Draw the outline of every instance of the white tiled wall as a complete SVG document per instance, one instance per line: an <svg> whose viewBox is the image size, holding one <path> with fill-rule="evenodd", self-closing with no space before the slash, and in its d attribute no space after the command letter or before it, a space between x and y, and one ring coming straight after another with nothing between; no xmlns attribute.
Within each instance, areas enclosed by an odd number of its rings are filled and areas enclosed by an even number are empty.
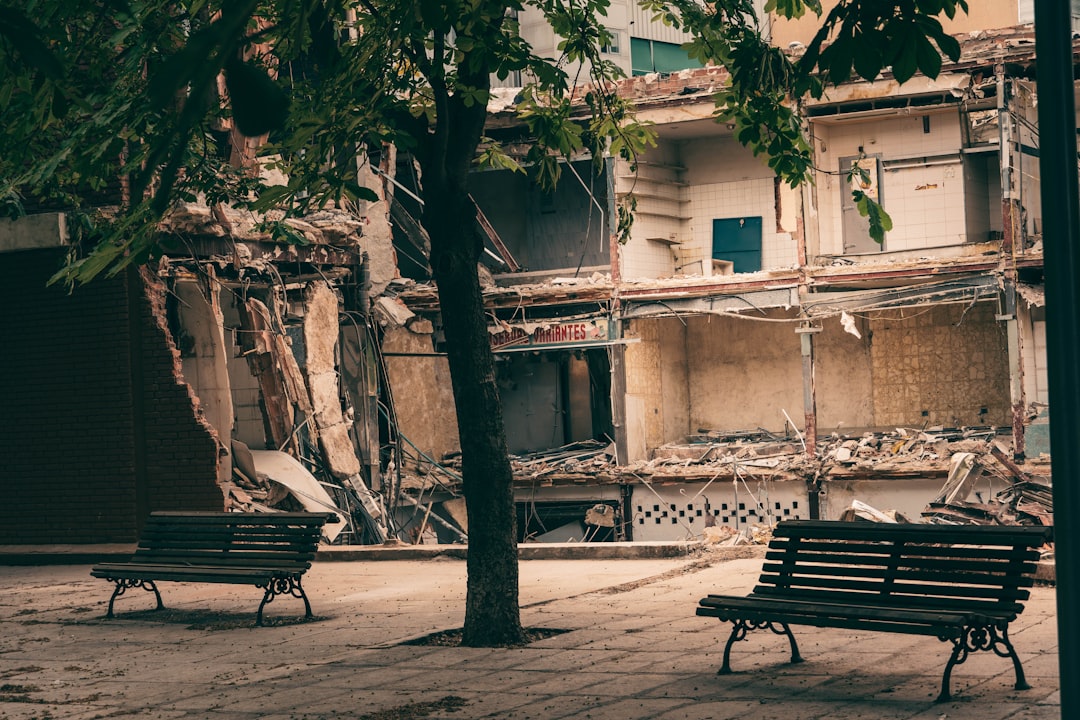
<svg viewBox="0 0 1080 720"><path fill-rule="evenodd" d="M763 270L791 266L797 263L797 252L795 241L789 233L777 233L774 180L770 178L761 178L693 186L686 189L689 199L690 235L692 246L706 257L712 257L712 227L714 219L761 216L762 220L762 260Z"/></svg>
<svg viewBox="0 0 1080 720"><path fill-rule="evenodd" d="M637 200L637 208L629 242L621 248L620 257L623 278L631 279L669 277L678 273L676 253L678 246L655 241L649 238L672 239L679 243L685 239L685 228L683 190L673 147L663 146L649 156L654 164L641 163L634 174L626 162L620 159L616 167L617 178L616 191L619 196L633 192Z"/></svg>
<svg viewBox="0 0 1080 720"><path fill-rule="evenodd" d="M907 250L957 244L967 241L962 166L958 156L955 161L948 164L892 169L885 167L883 202L894 223L894 227L887 237L887 250Z"/></svg>
<svg viewBox="0 0 1080 720"><path fill-rule="evenodd" d="M961 147L960 122L955 112L940 112L928 115L928 127L924 122L922 113L883 119L873 118L862 122L836 125L816 124L813 130L817 166L821 169L816 178L820 228L820 253L843 255L843 239L841 207L842 192L847 192L846 183L838 175L841 158L859 155L860 150L867 155L880 155L884 165L882 196L883 206L893 220L894 228L886 237L886 250L901 250L960 243L967 241L964 212L963 172L958 156ZM934 163L949 155L957 156L955 164L933 164L920 167L896 167L914 165L923 157Z"/></svg>
<svg viewBox="0 0 1080 720"><path fill-rule="evenodd" d="M712 220L747 217L762 217L762 269L789 267L797 263L796 241L789 232L777 232L775 176L763 162L728 136L710 136L691 140L661 142L638 167L636 180L625 163L620 163L618 193L634 192L639 200L631 240L621 251L621 265L624 279L653 278L677 275L712 275ZM668 246L648 238L669 238L673 235L679 243ZM785 221L793 222L794 214Z"/></svg>
<svg viewBox="0 0 1080 720"><path fill-rule="evenodd" d="M1047 351L1046 324L1045 320L1037 320L1033 322L1034 338L1034 371L1036 391L1035 397L1028 399L1043 403L1049 403L1048 372L1046 363Z"/></svg>

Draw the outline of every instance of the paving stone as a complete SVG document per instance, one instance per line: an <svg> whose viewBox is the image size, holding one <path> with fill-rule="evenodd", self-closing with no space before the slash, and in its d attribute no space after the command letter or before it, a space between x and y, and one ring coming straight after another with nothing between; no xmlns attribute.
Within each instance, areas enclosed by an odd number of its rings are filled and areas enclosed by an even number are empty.
<svg viewBox="0 0 1080 720"><path fill-rule="evenodd" d="M252 627L259 591L243 587L172 583L161 588L170 611L160 615L133 607L111 622L103 618L110 585L89 579L89 566L5 567L6 585L0 591L0 685L33 687L38 703L0 701L0 720L111 718L178 720L339 720L454 696L465 699L463 707L433 710L427 720L515 719L796 720L1045 720L1060 715L1055 590L1039 586L1011 633L1034 689L1014 691L1011 662L990 654L975 654L953 671L954 702L934 704L951 646L933 638L796 627L795 631L806 663L790 665L786 638L758 632L733 648L734 675L717 676L730 625L693 615L698 599L709 592L747 592L760 568L760 559L729 560L698 568L699 558L661 558L649 560L529 560L522 563L521 594L523 624L571 630L520 648L488 649L399 644L427 633L461 627L465 593L465 562L456 560L318 562L305 581L317 618L305 623L285 602L277 606L269 627Z"/></svg>

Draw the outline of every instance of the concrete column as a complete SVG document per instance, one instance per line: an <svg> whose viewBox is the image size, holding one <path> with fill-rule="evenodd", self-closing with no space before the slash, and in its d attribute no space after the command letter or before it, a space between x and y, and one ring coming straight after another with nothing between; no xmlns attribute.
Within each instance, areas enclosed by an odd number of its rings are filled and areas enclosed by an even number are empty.
<svg viewBox="0 0 1080 720"><path fill-rule="evenodd" d="M1005 304L1004 313L997 316L997 320L1003 322L1006 328L1010 378L1010 397L1012 413L1013 457L1021 460L1025 454L1025 436L1024 417L1026 405L1026 397L1024 387L1024 363L1022 341L1017 317L1015 281L1010 271L1005 278L1004 293Z"/></svg>
<svg viewBox="0 0 1080 720"><path fill-rule="evenodd" d="M627 388L626 377L625 346L620 344L611 345L609 357L611 370L610 390L612 421L617 463L624 464L628 462L629 454L629 446L627 428L626 405L626 394Z"/></svg>
<svg viewBox="0 0 1080 720"><path fill-rule="evenodd" d="M796 333L800 335L801 346L805 420L804 439L807 455L813 457L816 451L817 420L816 413L816 389L814 367L813 336L823 329L808 322L796 328Z"/></svg>

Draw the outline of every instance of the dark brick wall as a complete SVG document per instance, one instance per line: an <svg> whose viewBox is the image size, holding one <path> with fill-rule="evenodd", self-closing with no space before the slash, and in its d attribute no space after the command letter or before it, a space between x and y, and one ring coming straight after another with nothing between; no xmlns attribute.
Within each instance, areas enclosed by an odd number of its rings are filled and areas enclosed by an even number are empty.
<svg viewBox="0 0 1080 720"><path fill-rule="evenodd" d="M50 250L0 254L0 544L123 542L135 539L140 518L153 509L222 509L221 493L216 486L216 443L210 430L195 417L187 388L174 380L174 353L135 277L136 294L130 298L125 278L97 280L69 295L63 287L45 287L63 257Z"/></svg>
<svg viewBox="0 0 1080 720"><path fill-rule="evenodd" d="M155 276L144 270L135 282L141 288L138 294L140 359L135 375L142 377L137 413L142 415L142 445L145 449L145 461L141 474L144 479L146 512L158 510L224 510L224 497L217 483L218 443L215 431L204 419L197 400L186 383L176 380L182 376L181 358L165 326L165 288Z"/></svg>

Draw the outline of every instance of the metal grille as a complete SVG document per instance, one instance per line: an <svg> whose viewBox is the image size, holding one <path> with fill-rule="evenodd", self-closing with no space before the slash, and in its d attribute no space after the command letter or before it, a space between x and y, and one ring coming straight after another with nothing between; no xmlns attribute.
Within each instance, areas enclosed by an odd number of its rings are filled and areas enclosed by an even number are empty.
<svg viewBox="0 0 1080 720"><path fill-rule="evenodd" d="M735 527L771 520L794 519L802 519L799 501L773 502L771 507L762 507L754 501L722 502L715 505L707 501L699 499L699 501L681 504L656 502L650 505L637 505L634 510L637 525L689 524L703 527L707 525L706 518L711 515L716 520L711 524L723 524Z"/></svg>
<svg viewBox="0 0 1080 720"><path fill-rule="evenodd" d="M805 519L809 516L805 485L801 483L756 482L740 483L737 488L730 484L716 484L703 490L701 485L679 485L659 487L635 486L631 500L633 536L635 540L650 541L678 540L701 536L709 526L727 526L739 531L751 525L770 525L783 519Z"/></svg>

